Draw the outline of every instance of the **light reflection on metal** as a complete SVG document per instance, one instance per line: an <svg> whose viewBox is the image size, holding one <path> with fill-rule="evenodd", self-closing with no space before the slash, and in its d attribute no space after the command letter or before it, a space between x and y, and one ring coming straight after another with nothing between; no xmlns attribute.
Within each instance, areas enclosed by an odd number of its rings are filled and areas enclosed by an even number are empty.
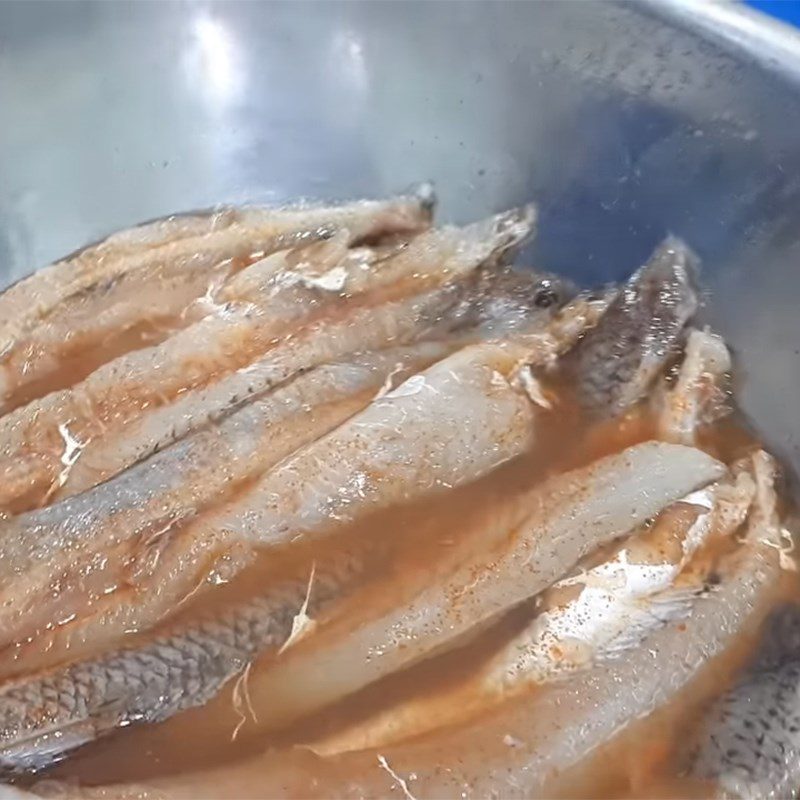
<svg viewBox="0 0 800 800"><path fill-rule="evenodd" d="M242 96L245 80L234 38L226 25L206 14L200 14L191 21L191 43L185 55L184 66L188 82L197 93L207 104L210 110L219 112L223 111Z"/></svg>

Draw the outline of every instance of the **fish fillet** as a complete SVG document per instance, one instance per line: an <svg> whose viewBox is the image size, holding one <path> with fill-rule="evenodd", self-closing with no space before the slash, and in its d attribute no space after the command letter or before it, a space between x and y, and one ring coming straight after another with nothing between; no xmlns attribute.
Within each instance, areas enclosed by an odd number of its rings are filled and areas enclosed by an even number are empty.
<svg viewBox="0 0 800 800"><path fill-rule="evenodd" d="M422 295L382 305L374 309L362 309L339 322L311 325L303 334L277 347L262 359L206 388L183 395L174 403L155 410L128 425L110 440L101 438L92 442L82 451L81 458L71 471L65 486L66 494L81 491L122 470L236 408L254 393L267 391L289 379L298 372L320 364L345 358L352 352L410 344L422 340L441 340L455 327L467 340L483 338L479 325L474 325L476 308L480 307L484 291L493 291L484 284L476 285L468 281L450 284ZM547 314L543 313L540 322L546 322Z"/></svg>
<svg viewBox="0 0 800 800"><path fill-rule="evenodd" d="M338 229L347 228L353 240L395 233L414 233L426 228L430 220L430 195L382 201L355 203L341 206L274 209L247 209L209 217L208 230L198 235L183 235L181 225L169 224L166 232L148 229L154 234L137 241L135 236L118 237L27 278L0 295L0 354L0 396L8 404L21 389L43 382L55 374L63 360L117 332L151 320L156 322L179 314L192 300L204 294L213 275L225 276L232 258L251 258L254 253L284 248L295 242L327 236ZM192 234L203 227L200 218L188 226Z"/></svg>
<svg viewBox="0 0 800 800"><path fill-rule="evenodd" d="M523 520L523 528L488 566L484 552L477 564L466 563L446 583L415 594L409 605L366 624L319 652L315 645L300 659L290 657L317 638L312 635L277 660L278 670L255 671L249 678L249 694L256 708L267 710L270 721L322 705L420 657L505 608L542 589L591 548L627 530L684 493L719 476L721 465L699 451L676 445L648 443L551 481L507 515L509 519L491 521L500 531L480 530L481 540L502 539L515 519ZM182 709L204 703L263 648L275 645L273 622L274 591L265 597L231 609L222 620L172 631L150 644L10 682L0 693L0 766L21 770L40 768L68 751L116 727L136 721L164 719ZM279 695L287 683L291 697ZM285 640L287 623L279 627ZM283 602L281 619L288 619ZM650 477L645 489L642 475ZM363 606L355 594L355 607ZM608 492L609 483L618 491Z"/></svg>
<svg viewBox="0 0 800 800"><path fill-rule="evenodd" d="M170 529L149 547L124 544L118 557L104 560L106 565L124 564L125 579L119 589L101 598L93 596L89 616L82 615L76 620L34 637L30 647L23 641L0 656L0 673L14 672L24 663L29 669L52 664L68 656L74 658L118 640L124 631L148 629L189 595L195 594L199 588L215 582L224 571L226 581L249 562L253 545L237 541L232 548L227 536L215 536L203 517L183 535L173 536ZM353 364L321 368L299 378L260 402L264 408L278 407L285 416L297 397L309 402L318 397L331 404L339 395L345 399L325 412L324 417L316 406L310 422L307 414L294 414L273 433L273 443L267 456L273 462L319 428L304 429L319 416L320 424L329 424L330 413L340 414L360 399L347 394L355 391L354 378L363 375L369 363L374 372L377 364L388 367L397 356L395 382L423 359L433 361L455 344L449 339L441 343L431 343L362 357ZM578 298L560 311L548 325L523 335L524 352L532 363L547 365L570 346L585 328L602 313L602 302ZM148 470L165 470L169 478L154 472L146 484L157 487L186 472L175 465L176 455L187 450L187 445L166 450L146 462ZM141 508L139 528L148 528L140 522L154 520L145 511L150 510L161 520L169 506L147 501L144 492L131 508ZM19 619L28 639L34 619L50 622L46 605L39 602ZM218 431L225 433L229 427L247 436L251 428L238 423L240 414L247 421L260 412L243 410L221 424ZM199 471L187 483L193 492L202 485L206 504L214 482ZM102 590L116 583L105 572ZM209 436L202 433L187 440L203 443ZM63 613L63 591L70 587L66 581L58 606ZM220 477L225 482L231 466ZM84 581L77 587L86 592ZM279 447L286 440L291 445ZM353 377L343 382L352 371Z"/></svg>
<svg viewBox="0 0 800 800"><path fill-rule="evenodd" d="M477 797L529 798L557 796L559 785L585 758L631 723L669 702L715 657L723 653L741 634L768 613L780 568L774 532L764 525L762 515L752 513L745 542L721 564L721 582L695 601L689 616L653 632L625 658L613 659L583 673L577 679L558 682L466 727L450 729L393 747L322 758L309 751L271 752L228 767L154 780L141 785L111 786L77 793L92 798L131 797L173 800L203 796L204 787L213 785L216 798L259 797L321 797L398 798Z"/></svg>

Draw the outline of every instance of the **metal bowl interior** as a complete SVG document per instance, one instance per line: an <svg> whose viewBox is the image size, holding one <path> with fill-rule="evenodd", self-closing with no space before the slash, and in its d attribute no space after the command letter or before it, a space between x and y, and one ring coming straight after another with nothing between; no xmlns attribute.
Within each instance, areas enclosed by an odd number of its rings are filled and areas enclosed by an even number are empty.
<svg viewBox="0 0 800 800"><path fill-rule="evenodd" d="M327 198L385 194L427 177L437 182L441 218L462 221L534 198L541 206L541 234L526 257L589 284L619 278L629 272L667 231L685 238L703 258L709 320L729 339L738 356L742 404L770 445L800 468L800 417L793 410L800 385L800 281L800 35L742 7L672 0L656 4L471 2L305 3L2 3L0 12L0 284L10 281L112 230L160 215L227 202L279 202L296 197Z"/></svg>

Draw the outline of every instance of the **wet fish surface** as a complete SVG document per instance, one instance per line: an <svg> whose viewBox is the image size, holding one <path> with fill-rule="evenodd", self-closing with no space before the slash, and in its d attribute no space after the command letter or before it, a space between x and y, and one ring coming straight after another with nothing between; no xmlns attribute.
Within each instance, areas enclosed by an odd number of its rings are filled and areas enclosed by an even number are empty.
<svg viewBox="0 0 800 800"><path fill-rule="evenodd" d="M596 415L616 415L643 397L671 355L675 354L684 333L685 326L697 309L698 297L693 284L696 258L681 241L670 238L659 246L648 261L623 286L594 331L579 344L564 364L564 371L574 382L576 396L581 406L594 409Z"/></svg>
<svg viewBox="0 0 800 800"><path fill-rule="evenodd" d="M555 528L549 536L542 534L540 563L533 561L538 536L529 535L492 563L506 575L521 570L523 575L505 585L495 586L488 572L470 582L478 567L468 562L447 579L451 585L429 589L384 619L370 621L361 631L324 649L321 661L313 651L310 658L290 659L262 678L253 677L248 691L255 700L266 693L272 716L298 714L312 703L321 705L357 688L439 645L486 618L537 591L596 544L622 532L658 508L658 504L719 475L719 465L698 451L674 445L641 445L639 450L617 458L616 472L606 465L595 465L588 473L596 476L599 508L563 512L563 517L550 522L545 512L541 524ZM41 678L15 680L5 694L0 691L0 763L20 769L41 767L67 750L123 724L163 719L186 707L202 704L269 642L272 629L251 631L252 624L267 625L271 617L264 609L276 602L269 598L231 611L230 617L207 623L214 634L208 645L217 654L220 637L236 637L244 625L243 642L217 656L225 666L214 670L207 663L204 682L198 684L196 650L202 643L192 627L146 647L75 665ZM543 488L541 496L574 495L573 503L579 503L587 477L568 474L561 484ZM663 496L643 494L637 486L637 472L663 474ZM575 517L574 541L561 546L565 552L550 555L549 549ZM159 662L165 652L170 657L160 682L144 682L140 670L162 671ZM522 502L516 514L532 508L536 526L539 495ZM623 487L616 495L607 491L609 482ZM386 650L384 659L369 658L371 652ZM45 714L41 714L42 700L52 695ZM608 520L594 530L595 515ZM297 680L303 688L299 694L289 688ZM681 464L681 469L666 469L672 459ZM312 676L320 668L329 675L328 679ZM447 624L438 624L436 615L447 617ZM461 600L453 606L450 597L461 594ZM400 636L408 642L390 641L389 636Z"/></svg>
<svg viewBox="0 0 800 800"><path fill-rule="evenodd" d="M75 476L63 489L58 480L65 430L98 462L92 451L112 446L115 431L129 439L137 434L128 430L143 418L146 425L160 405L166 407L160 417L181 421L180 430L188 430L234 405L239 397L264 390L297 372L363 349L406 343L425 335L431 317L452 311L452 324L468 315L467 300L473 308L487 292L465 280L482 265L497 262L531 233L534 219L531 209L501 215L466 228L430 232L388 258L377 268L364 271L357 261L343 277L361 278L355 295L341 296L342 285L306 297L305 289L298 297L296 280L302 280L311 267L297 264L288 270L283 253L270 268L268 286L258 291L258 302L223 306L220 312L196 323L157 346L136 351L109 362L71 390L54 393L0 419L0 444L2 448L0 504L9 503L26 494L39 499L47 490L61 496L86 488L89 478ZM345 304L344 319L329 325L318 324L281 346L299 320L313 321L321 306ZM208 386L217 403L194 423L185 406ZM97 483L134 462L136 452L126 460L119 457L93 478ZM361 303L360 295L389 284L401 287L371 302ZM334 264L344 258L349 234L345 233L345 241L335 248ZM169 440L166 433L149 447L163 447ZM242 281L256 265L233 278ZM354 341L353 328L360 329L361 342ZM239 374L249 366L249 381ZM452 307L461 302L461 311Z"/></svg>
<svg viewBox="0 0 800 800"><path fill-rule="evenodd" d="M759 654L738 685L720 699L704 724L701 743L693 755L692 775L714 783L721 795L749 800L757 798L783 798L796 796L800 782L800 606L788 605L775 611L767 621Z"/></svg>
<svg viewBox="0 0 800 800"><path fill-rule="evenodd" d="M526 205L464 226L432 226L433 194L428 187L386 200L278 209L228 209L171 217L112 235L0 293L0 779L43 797L185 798L300 797L548 797L704 794L745 798L791 796L800 784L800 599L788 480L736 409L735 356L701 316L698 260L687 245L669 236L622 286L580 291L564 278L512 264L538 224L535 206Z"/></svg>
<svg viewBox="0 0 800 800"><path fill-rule="evenodd" d="M201 236L183 236L184 228L176 223L165 226L135 243L137 237L118 237L19 282L0 296L0 310L7 308L0 334L0 395L8 399L14 391L50 376L57 368L59 358L101 338L148 320L160 320L181 312L192 300L202 295L214 274L224 275L232 259L282 248L293 242L326 236L333 230L346 227L354 238L423 229L429 222L432 197L426 188L419 196L390 201L304 209L266 210L252 209L208 218L208 229ZM195 227L204 228L203 219L197 219Z"/></svg>
<svg viewBox="0 0 800 800"><path fill-rule="evenodd" d="M258 397L213 428L203 430L162 451L97 488L33 514L15 518L18 524L31 524L21 536L9 535L2 561L23 578L13 584L14 602L6 604L3 640L7 643L33 629L46 630L54 616L69 617L90 600L95 609L109 586L117 585L125 571L136 573L136 582L147 583L148 571L141 563L159 554L159 538L169 539L170 530L221 498L229 496L244 481L258 475L307 442L325 434L369 404L390 377L414 372L448 353L446 346L433 343L412 348L397 348L353 357L350 361L317 368L267 396ZM83 549L94 553L106 546L115 556L108 568L86 572L81 559L82 538L91 539ZM35 574L44 582L60 574L61 590L52 602L41 597ZM112 635L106 625L101 635L96 632L95 641ZM34 546L21 551L17 545L26 540ZM51 644L48 650L50 659L58 649ZM64 550L70 553L69 563L64 560ZM178 576L173 574L171 584L175 586ZM151 541L143 547L142 537ZM27 567L17 561L26 558ZM189 581L197 583L193 572Z"/></svg>
<svg viewBox="0 0 800 800"><path fill-rule="evenodd" d="M290 638L294 618L300 611L315 613L359 573L357 562L342 562L338 569L317 575L313 587L298 582L276 587L268 597L258 598L217 617L159 637L142 648L121 651L42 676L37 680L12 684L0 692L0 768L12 771L40 769L64 757L67 752L114 729L136 722L158 722L186 708L200 705L215 695L228 680L245 670L254 656L268 647L279 647Z"/></svg>

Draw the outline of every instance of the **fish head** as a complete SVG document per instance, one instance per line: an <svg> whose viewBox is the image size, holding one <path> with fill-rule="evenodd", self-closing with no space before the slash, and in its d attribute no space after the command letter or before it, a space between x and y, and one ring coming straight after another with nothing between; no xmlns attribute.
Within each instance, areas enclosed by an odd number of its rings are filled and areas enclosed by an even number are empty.
<svg viewBox="0 0 800 800"><path fill-rule="evenodd" d="M531 328L538 329L542 323L551 320L576 294L576 287L569 280L530 268L499 267L486 269L479 278L482 287L477 294L478 300L471 299L469 311L473 324L477 324L486 335L503 336Z"/></svg>
<svg viewBox="0 0 800 800"><path fill-rule="evenodd" d="M697 286L697 277L699 273L699 261L691 249L678 239L670 236L657 247L649 261L632 276L622 291L630 296L629 316L637 320L642 330L646 329L649 342L657 341L662 336L669 342L675 341L695 314L699 305Z"/></svg>
<svg viewBox="0 0 800 800"><path fill-rule="evenodd" d="M696 284L698 261L690 249L676 238L670 236L655 251L645 265L635 272L619 291L595 327L589 331L563 361L562 368L565 377L573 384L578 404L592 417L614 417L623 413L646 394L653 382L682 345L687 325L697 311L699 300Z"/></svg>

